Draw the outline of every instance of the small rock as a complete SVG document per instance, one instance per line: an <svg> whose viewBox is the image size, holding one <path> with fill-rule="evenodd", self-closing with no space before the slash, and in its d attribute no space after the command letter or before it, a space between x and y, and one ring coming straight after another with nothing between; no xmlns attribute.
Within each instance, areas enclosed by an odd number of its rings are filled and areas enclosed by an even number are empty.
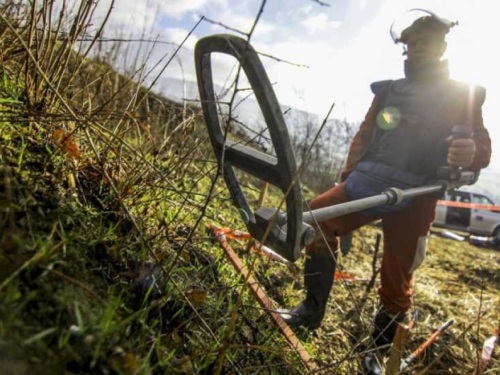
<svg viewBox="0 0 500 375"><path fill-rule="evenodd" d="M69 328L69 332L71 336L78 337L82 335L82 331L81 331L80 327L79 327L75 325L71 325Z"/></svg>
<svg viewBox="0 0 500 375"><path fill-rule="evenodd" d="M117 346L112 349L112 355L116 356L120 356L120 357L125 355L125 352L123 348L119 346Z"/></svg>

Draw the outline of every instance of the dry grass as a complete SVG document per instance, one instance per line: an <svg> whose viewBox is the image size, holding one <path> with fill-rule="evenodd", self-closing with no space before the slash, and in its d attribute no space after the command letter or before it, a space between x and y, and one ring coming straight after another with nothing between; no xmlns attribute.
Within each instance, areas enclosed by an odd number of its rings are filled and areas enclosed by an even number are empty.
<svg viewBox="0 0 500 375"><path fill-rule="evenodd" d="M203 228L210 222L235 229L244 229L223 183L215 180L217 170L198 107L176 105L142 85L153 62L139 60L129 75L118 73L106 58L92 53L105 25L99 25L93 38L87 38L96 3L82 0L72 14L56 12L53 2L44 0L35 9L19 1L0 6L0 161L0 367L14 373L123 373L301 373L303 368L295 353L291 352L267 315L256 303ZM441 353L445 353L432 371L443 373L470 373L475 366L477 349L497 325L499 253L433 237L429 258L417 277L415 305L424 313L408 347L413 348L446 319L453 317L457 322L413 369L419 371ZM336 282L323 329L310 333L302 330L298 334L325 373L355 373L377 302L373 289L363 307L359 306L366 284ZM242 252L246 264L255 264L254 274L279 306L292 306L303 297L300 265L278 265ZM358 232L350 255L342 260L342 269L361 278L370 278L375 228L367 227ZM260 182L242 175L250 201L257 201ZM279 205L280 195L272 188L267 205ZM473 321L473 328L461 336L462 329ZM491 372L499 367L497 360L492 361Z"/></svg>
<svg viewBox="0 0 500 375"><path fill-rule="evenodd" d="M405 357L409 355L448 319L454 319L455 323L425 354L407 373L419 373L431 364L429 373L470 374L475 368L484 340L492 335L499 325L498 312L500 297L498 290L500 263L500 253L494 250L480 249L468 244L441 238L434 234L430 240L426 262L415 274L414 309L418 308L421 312L420 318L407 345ZM352 283L336 280L328 306L328 310L323 327L313 333L301 330L301 337L313 352L321 368L336 373L354 373L360 369L358 360L370 342L368 336L371 331L372 320L378 305L378 297L375 290L371 291L365 304L360 304L363 299L367 282ZM361 279L370 280L372 256L376 233L382 228L366 227L356 232L352 251L341 260L341 269ZM500 362L494 358L488 368L489 373L497 373ZM304 296L300 293L286 305L297 303ZM300 279L297 274L296 282L300 284Z"/></svg>

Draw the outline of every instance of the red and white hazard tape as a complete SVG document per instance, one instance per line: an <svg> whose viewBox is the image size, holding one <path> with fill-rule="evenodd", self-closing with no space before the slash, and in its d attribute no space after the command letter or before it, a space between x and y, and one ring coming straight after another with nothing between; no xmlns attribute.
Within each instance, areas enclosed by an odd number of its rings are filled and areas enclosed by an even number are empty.
<svg viewBox="0 0 500 375"><path fill-rule="evenodd" d="M441 200L438 200L437 203L438 205L452 207L464 208L475 209L493 211L500 211L500 206L481 204L477 204L462 202L457 202Z"/></svg>

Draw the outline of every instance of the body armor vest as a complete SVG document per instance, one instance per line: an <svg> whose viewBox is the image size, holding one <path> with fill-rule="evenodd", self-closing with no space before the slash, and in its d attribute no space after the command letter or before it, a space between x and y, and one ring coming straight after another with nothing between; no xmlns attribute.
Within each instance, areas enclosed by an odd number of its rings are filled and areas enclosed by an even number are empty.
<svg viewBox="0 0 500 375"><path fill-rule="evenodd" d="M479 92L480 100L472 100L468 86L449 79L441 79L431 83L416 83L406 79L394 81L383 81L372 84L372 90L379 98L379 111L377 117L374 137L361 161L371 162L393 167L399 170L418 175L427 176L430 180L435 178L438 167L447 165L447 154L449 145L445 140L451 135L451 131L454 125L460 124L472 126L469 120L471 114L484 100L484 89L480 88ZM450 108L459 109L450 115Z"/></svg>

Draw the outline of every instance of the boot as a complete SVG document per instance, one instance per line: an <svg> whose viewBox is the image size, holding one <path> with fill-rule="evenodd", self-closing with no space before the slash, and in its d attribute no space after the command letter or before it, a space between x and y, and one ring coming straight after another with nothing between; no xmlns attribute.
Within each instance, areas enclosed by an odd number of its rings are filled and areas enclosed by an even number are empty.
<svg viewBox="0 0 500 375"><path fill-rule="evenodd" d="M282 313L282 317L290 327L304 326L310 329L315 329L320 326L326 311L326 306L333 283L336 265L336 261L330 254L326 255L311 254L306 257L304 269L304 284L307 292L305 300L300 303L296 308L289 312Z"/></svg>
<svg viewBox="0 0 500 375"><path fill-rule="evenodd" d="M365 375L377 375L383 373L381 364L385 355L387 354L393 341L398 325L406 320L406 313L400 312L395 314L391 312L385 307L381 305L374 319L374 330L371 336L376 349L368 353L363 359L363 367Z"/></svg>

